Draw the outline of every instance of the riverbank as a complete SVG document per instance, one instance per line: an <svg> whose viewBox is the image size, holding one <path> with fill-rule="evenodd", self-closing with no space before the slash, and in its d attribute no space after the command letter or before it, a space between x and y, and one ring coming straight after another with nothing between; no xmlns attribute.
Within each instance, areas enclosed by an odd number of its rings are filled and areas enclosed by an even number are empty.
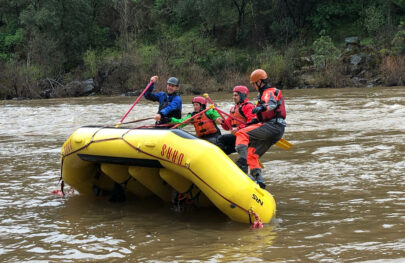
<svg viewBox="0 0 405 263"><path fill-rule="evenodd" d="M361 45L358 37L348 37L338 51L326 37L321 43L320 52L312 49L292 49L282 56L278 53L268 55L268 68L264 67L269 73L270 82L275 86L281 89L298 89L360 87L391 86L401 86L405 84L405 60L403 56L395 55L387 51L379 51L367 45ZM22 76L12 72L0 74L0 93L1 99L24 99L76 97L99 95L111 95L136 96L141 93L151 75L157 74L143 71L137 63L128 56L103 63L93 77L83 80L83 72L77 72L75 76L68 74L57 79L49 78L36 80L29 76ZM187 76L180 76L180 93L186 95L202 94L206 92L215 92L230 91L235 84L250 86L248 81L249 71L243 73L230 71L215 78L200 73L194 64L188 71ZM166 90L165 80L172 75L163 69L155 89L157 91ZM333 51L337 55L332 55Z"/></svg>

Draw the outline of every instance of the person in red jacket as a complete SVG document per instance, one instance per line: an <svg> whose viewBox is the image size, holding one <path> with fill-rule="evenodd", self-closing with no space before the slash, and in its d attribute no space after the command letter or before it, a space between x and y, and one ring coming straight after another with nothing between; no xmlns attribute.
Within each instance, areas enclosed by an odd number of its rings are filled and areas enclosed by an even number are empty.
<svg viewBox="0 0 405 263"><path fill-rule="evenodd" d="M229 134L225 134L218 137L217 141L217 145L228 155L235 152L235 143L236 139L235 132L240 129L246 127L247 123L251 122L256 115L251 112L254 107L254 105L249 101L248 96L249 91L246 86L238 85L233 88L233 98L235 105L231 108L230 113L231 117L226 118L221 124L222 128L232 132Z"/></svg>
<svg viewBox="0 0 405 263"><path fill-rule="evenodd" d="M250 170L250 177L259 184L261 188L266 188L262 178L262 173L259 158L262 155L283 136L286 124L285 120L286 116L285 103L281 90L271 86L268 82L268 74L262 69L256 69L251 73L250 82L255 88L259 92L257 106L252 110L252 114L256 114L256 118L250 122L254 123L236 132L236 150L239 154L239 159L235 162L243 172L248 173L248 167Z"/></svg>

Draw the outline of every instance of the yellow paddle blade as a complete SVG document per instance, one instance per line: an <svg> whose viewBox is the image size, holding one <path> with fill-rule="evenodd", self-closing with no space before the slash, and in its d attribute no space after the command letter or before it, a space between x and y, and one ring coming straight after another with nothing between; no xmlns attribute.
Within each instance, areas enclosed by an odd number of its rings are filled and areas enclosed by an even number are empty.
<svg viewBox="0 0 405 263"><path fill-rule="evenodd" d="M277 141L275 145L284 150L286 150L290 149L293 145L293 144L282 138L278 141ZM262 167L260 168L264 168L264 166L260 160L258 160L259 164Z"/></svg>
<svg viewBox="0 0 405 263"><path fill-rule="evenodd" d="M260 160L258 160L258 162L261 168L262 168L263 170L264 166Z"/></svg>
<svg viewBox="0 0 405 263"><path fill-rule="evenodd" d="M282 138L278 141L277 141L275 145L280 148L284 150L287 150L291 148L294 145L283 138Z"/></svg>

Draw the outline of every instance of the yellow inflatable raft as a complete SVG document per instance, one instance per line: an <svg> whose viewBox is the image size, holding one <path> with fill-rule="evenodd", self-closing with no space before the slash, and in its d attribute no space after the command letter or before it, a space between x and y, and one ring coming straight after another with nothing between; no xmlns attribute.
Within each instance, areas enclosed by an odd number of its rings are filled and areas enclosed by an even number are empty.
<svg viewBox="0 0 405 263"><path fill-rule="evenodd" d="M269 222L275 214L276 207L274 198L270 193L262 189L237 167L233 161L216 146L206 141L201 140L182 130L171 129L138 129L83 127L77 130L67 139L62 148L61 174L62 180L82 194L111 193L118 183L125 191L143 199L154 194L166 202L172 202L172 193L176 191L181 194L190 201L202 206L214 205L235 222L252 223L257 217L265 223Z"/></svg>

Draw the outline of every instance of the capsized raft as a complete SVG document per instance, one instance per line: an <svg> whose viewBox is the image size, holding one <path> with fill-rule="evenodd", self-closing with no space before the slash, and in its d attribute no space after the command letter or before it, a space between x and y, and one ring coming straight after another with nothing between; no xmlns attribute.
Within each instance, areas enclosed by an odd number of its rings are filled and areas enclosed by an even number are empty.
<svg viewBox="0 0 405 263"><path fill-rule="evenodd" d="M111 192L118 183L128 192L142 199L153 195L157 196L166 202L171 202L173 189L180 193L188 194L189 199L198 197L198 204L202 206L214 205L235 222L252 223L257 216L265 223L269 222L275 214L276 206L273 196L267 191L262 189L237 167L233 161L216 146L204 140L199 139L184 131L177 129L137 129L94 127L82 127L77 130L67 139L62 148L61 173L62 180L82 194L93 194L101 191L106 193Z"/></svg>

